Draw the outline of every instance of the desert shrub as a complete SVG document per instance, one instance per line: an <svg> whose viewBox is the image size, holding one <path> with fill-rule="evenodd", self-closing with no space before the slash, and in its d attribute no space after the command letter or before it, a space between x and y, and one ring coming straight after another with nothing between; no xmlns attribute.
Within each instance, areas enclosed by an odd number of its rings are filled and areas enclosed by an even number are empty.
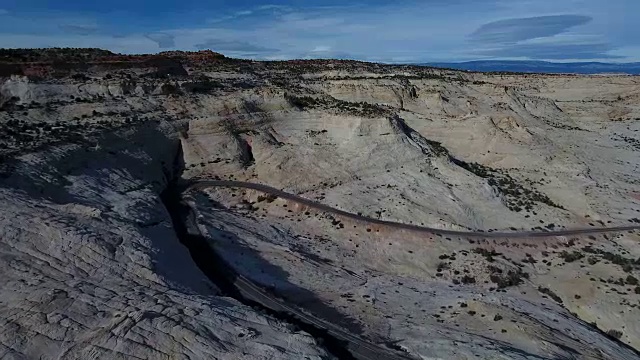
<svg viewBox="0 0 640 360"><path fill-rule="evenodd" d="M619 339L622 337L623 333L622 331L612 329L607 331L606 332L607 336L608 336L613 339Z"/></svg>
<svg viewBox="0 0 640 360"><path fill-rule="evenodd" d="M563 258L566 263L570 263L581 259L585 257L584 256L581 252L575 251L571 252L563 251L560 253L560 257Z"/></svg>
<svg viewBox="0 0 640 360"><path fill-rule="evenodd" d="M461 282L464 284L472 284L476 283L476 281L475 277L469 276L470 275L466 275L461 278Z"/></svg>
<svg viewBox="0 0 640 360"><path fill-rule="evenodd" d="M323 102L319 100L309 96L298 96L287 94L285 94L285 98L291 106L296 107L300 109L313 108L323 103Z"/></svg>
<svg viewBox="0 0 640 360"><path fill-rule="evenodd" d="M494 188L504 196L505 204L509 209L515 212L519 212L523 210L531 212L536 202L545 204L549 206L564 209L562 206L555 203L546 195L536 190L524 186L502 170L493 168L476 163L469 163L450 156L451 161L455 164L472 173L487 180L488 185Z"/></svg>
<svg viewBox="0 0 640 360"><path fill-rule="evenodd" d="M202 79L198 81L194 81L182 84L183 89L188 92L196 94L208 94L214 91L224 87L219 82L208 79Z"/></svg>
<svg viewBox="0 0 640 360"><path fill-rule="evenodd" d="M72 75L71 74L71 78L74 80L79 81L86 81L91 80L85 74L81 73L77 73Z"/></svg>
<svg viewBox="0 0 640 360"><path fill-rule="evenodd" d="M604 259L614 264L621 266L622 270L626 272L631 272L632 270L640 265L640 258L634 259L626 258L623 256L589 246L586 246L581 249L585 252L591 254L600 255Z"/></svg>
<svg viewBox="0 0 640 360"><path fill-rule="evenodd" d="M490 275L490 280L497 285L499 289L515 286L522 284L524 280L529 278L529 274L524 272L520 269L515 270L509 270L505 273L502 271L493 271Z"/></svg>
<svg viewBox="0 0 640 360"><path fill-rule="evenodd" d="M169 83L165 83L160 88L163 95L166 95L179 94L180 92L179 88L174 84Z"/></svg>
<svg viewBox="0 0 640 360"><path fill-rule="evenodd" d="M437 267L437 271L439 272L443 272L442 271L450 268L449 264L448 263L440 262Z"/></svg>
<svg viewBox="0 0 640 360"><path fill-rule="evenodd" d="M629 285L638 285L638 279L636 278L632 275L628 275L626 279L626 284Z"/></svg>
<svg viewBox="0 0 640 360"><path fill-rule="evenodd" d="M477 248L473 250L475 253L485 257L485 258L488 262L492 262L496 260L494 260L494 256L498 256L502 254L500 253L499 253L492 249L493 250L489 250L482 248Z"/></svg>
<svg viewBox="0 0 640 360"><path fill-rule="evenodd" d="M146 74L147 77L162 79L170 77L185 77L189 75L188 73L180 62L174 59L164 58L159 58L155 57L157 58L152 58L146 61L147 66L156 67L156 70L150 73Z"/></svg>
<svg viewBox="0 0 640 360"><path fill-rule="evenodd" d="M550 289L543 287L539 287L538 290L542 293L549 296L552 299L557 302L561 304L563 303L562 299Z"/></svg>
<svg viewBox="0 0 640 360"><path fill-rule="evenodd" d="M389 115L389 111L382 106L370 104L365 102L349 102L333 98L331 102L331 107L340 111L344 112L358 116L365 117L375 117Z"/></svg>
<svg viewBox="0 0 640 360"><path fill-rule="evenodd" d="M267 201L269 204L277 199L277 196L270 194L266 194L268 195L259 195L257 198L257 202L260 202Z"/></svg>

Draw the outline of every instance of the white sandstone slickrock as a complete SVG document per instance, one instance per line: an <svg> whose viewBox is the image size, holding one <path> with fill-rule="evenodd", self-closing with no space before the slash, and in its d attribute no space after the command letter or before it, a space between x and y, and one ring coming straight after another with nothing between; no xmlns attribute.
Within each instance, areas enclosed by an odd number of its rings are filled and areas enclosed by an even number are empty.
<svg viewBox="0 0 640 360"><path fill-rule="evenodd" d="M180 358L257 359L330 358L314 339L229 298L220 297L216 288L196 267L174 233L170 218L159 198L177 151L177 142L169 132L148 125L141 130L125 132L102 139L101 150L84 149L79 146L66 146L21 157L12 176L2 180L0 188L0 268L0 359L60 358L65 359L176 359ZM131 146L138 141L142 146Z"/></svg>
<svg viewBox="0 0 640 360"><path fill-rule="evenodd" d="M484 74L336 61L323 62L261 63L227 60L188 66L190 76L154 76L155 69L135 66L117 72L94 63L84 78L29 79L17 76L2 79L0 125L20 133L0 139L0 153L17 157L14 168L0 174L0 358L208 358L287 359L331 357L313 338L224 296L204 277L177 239L159 195L178 165L187 179L216 178L263 183L347 211L381 219L456 230L520 230L627 225L640 216L639 85L634 77L607 77ZM417 358L472 359L637 359L640 346L640 295L633 280L640 277L639 233L480 242L476 239L419 234L350 222L250 190L214 189L193 196L211 244L239 272L291 302L380 344L391 343ZM618 342L604 334L609 330L621 331Z"/></svg>

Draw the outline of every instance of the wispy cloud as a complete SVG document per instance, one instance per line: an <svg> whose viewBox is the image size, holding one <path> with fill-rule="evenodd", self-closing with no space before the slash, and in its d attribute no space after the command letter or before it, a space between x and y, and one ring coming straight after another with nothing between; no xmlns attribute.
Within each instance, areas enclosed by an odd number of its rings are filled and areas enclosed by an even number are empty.
<svg viewBox="0 0 640 360"><path fill-rule="evenodd" d="M228 15L224 16L207 19L207 23L212 24L220 23L223 22L237 18L237 16L231 15Z"/></svg>
<svg viewBox="0 0 640 360"><path fill-rule="evenodd" d="M535 59L558 60L575 60L598 59L618 59L622 57L607 53L614 49L611 45L603 43L583 44L535 44L521 43L502 48L479 51L479 55L487 56L497 58L522 58Z"/></svg>
<svg viewBox="0 0 640 360"><path fill-rule="evenodd" d="M497 58L517 58L555 60L615 59L619 60L620 56L608 54L616 47L602 38L567 34L574 28L581 25L586 25L594 19L590 16L571 14L569 15L556 15L506 19L488 23L481 26L468 36L477 48L473 53L482 56Z"/></svg>
<svg viewBox="0 0 640 360"><path fill-rule="evenodd" d="M290 6L280 5L270 4L266 4L268 5L263 5L256 8L256 10L266 11L267 10L271 10L288 11L292 9Z"/></svg>
<svg viewBox="0 0 640 360"><path fill-rule="evenodd" d="M155 33L149 33L145 35L145 37L157 43L159 48L163 49L167 48L171 48L175 47L174 35L167 33L161 32L157 32Z"/></svg>
<svg viewBox="0 0 640 360"><path fill-rule="evenodd" d="M315 48L310 51L312 52L326 52L331 51L331 47L330 46L326 46L320 45L321 46L316 46Z"/></svg>
<svg viewBox="0 0 640 360"><path fill-rule="evenodd" d="M59 28L65 32L66 32L79 35L87 36L97 32L99 28L95 25L81 25L65 24L63 25L59 25Z"/></svg>
<svg viewBox="0 0 640 360"><path fill-rule="evenodd" d="M387 62L459 61L490 58L571 59L617 59L640 60L640 38L632 31L640 18L640 3L636 0L617 0L606 3L601 0L411 0L402 1L376 0L363 4L336 6L334 0L305 0L304 5L296 0L279 0L275 3L241 8L221 0L194 0L171 5L171 12L165 8L142 9L138 2L125 3L118 16L100 11L76 13L29 8L22 13L11 12L2 16L0 23L0 47L61 46L95 46L126 53L153 52L167 48L194 50L207 48L234 56L259 59L324 58L335 57ZM126 17L130 7L148 14L141 18ZM192 8L197 5L198 11L177 11ZM97 6L92 2L86 2L86 7Z"/></svg>
<svg viewBox="0 0 640 360"><path fill-rule="evenodd" d="M586 24L592 20L590 16L576 15L556 15L554 16L543 16L523 18L506 19L485 24L475 31L470 35L471 39L478 42L503 43L515 42L560 34L575 26Z"/></svg>
<svg viewBox="0 0 640 360"><path fill-rule="evenodd" d="M257 45L253 44L243 41L237 41L221 39L208 39L201 43L195 44L196 48L201 49L211 49L217 51L223 51L247 53L255 54L256 53L273 53L279 51L278 49L270 48Z"/></svg>
<svg viewBox="0 0 640 360"><path fill-rule="evenodd" d="M0 16L9 14L9 11L5 9L0 9Z"/></svg>
<svg viewBox="0 0 640 360"><path fill-rule="evenodd" d="M254 15L257 16L262 16L269 13L276 14L292 11L291 7L279 5L264 5L245 10L237 11L220 16L208 19L207 22L211 24L216 24Z"/></svg>

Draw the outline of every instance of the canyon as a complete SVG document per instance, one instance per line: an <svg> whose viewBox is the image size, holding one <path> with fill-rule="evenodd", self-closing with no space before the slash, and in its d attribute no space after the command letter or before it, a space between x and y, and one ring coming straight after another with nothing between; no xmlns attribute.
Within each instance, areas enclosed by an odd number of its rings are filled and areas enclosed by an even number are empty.
<svg viewBox="0 0 640 360"><path fill-rule="evenodd" d="M478 73L424 67L329 60L268 62L231 59L212 52L176 52L130 56L89 49L1 50L0 54L0 208L0 353L2 358L118 358L323 359L327 358L504 359L636 359L640 345L640 247L640 156L640 87L637 77ZM241 183L263 185L283 193L243 187ZM326 206L318 208L284 193ZM205 186L209 180L227 186ZM186 184L204 184L186 191Z"/></svg>

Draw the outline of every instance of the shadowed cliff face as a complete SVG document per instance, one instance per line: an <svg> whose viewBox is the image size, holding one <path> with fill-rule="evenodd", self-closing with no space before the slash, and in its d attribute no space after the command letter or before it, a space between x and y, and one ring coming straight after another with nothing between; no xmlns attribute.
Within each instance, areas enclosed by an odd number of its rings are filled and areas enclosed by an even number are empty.
<svg viewBox="0 0 640 360"><path fill-rule="evenodd" d="M492 358L632 358L637 355L611 337L637 348L638 263L637 232L531 240L500 239L483 241L457 236L420 235L357 223L249 190L221 189L202 191L193 196L204 238L198 238L197 266L175 236L169 216L158 195L171 179L217 178L266 184L348 212L380 219L453 230L539 231L635 224L640 216L637 185L638 91L635 78L481 74L344 61L247 62L204 54L177 53L152 56L118 56L95 51L86 62L71 54L14 54L0 58L0 99L0 189L4 206L2 247L6 279L0 292L6 314L23 313L23 294L42 294L30 301L49 320L47 334L64 334L48 339L35 334L42 321L25 317L2 335L6 344L18 334L27 339L15 350L19 355L46 348L80 357L115 340L128 344L118 352L145 358L179 356L317 358L327 355L307 334L290 332L283 324L216 296L219 289L200 272L206 264L205 239L235 273L248 278L290 302L332 320L376 343L390 343L414 356L450 358L476 356ZM234 311L240 315L239 325L223 326ZM167 336L173 323L184 324L176 338ZM68 298L46 293L53 287L68 293ZM115 353L99 350L103 358L113 357ZM45 308L54 295L55 310ZM143 333L150 349L136 337ZM96 333L80 346L71 345ZM57 60L71 57L64 67ZM197 343L178 340L196 337Z"/></svg>
<svg viewBox="0 0 640 360"><path fill-rule="evenodd" d="M347 341L336 338L321 326L299 319L296 315L265 303L260 299L247 295L238 287L239 275L223 258L218 255L208 243L208 239L201 234L194 219L196 215L184 201L178 184L171 184L164 191L162 195L163 204L167 209L171 217L173 226L180 243L188 249L194 263L207 278L221 290L225 296L229 296L248 306L255 308L283 322L309 333L317 339L323 339L323 344L332 355L342 359L357 359L361 357L354 356L349 349L357 344L350 345ZM328 312L334 310L327 307ZM309 292L309 297L314 295Z"/></svg>
<svg viewBox="0 0 640 360"><path fill-rule="evenodd" d="M69 359L92 357L107 359L131 357L157 359L187 356L227 358L326 358L327 354L307 334L289 331L284 324L220 295L219 289L197 267L186 248L181 245L159 195L179 173L180 165L173 167L179 144L172 125L148 123L90 138L91 147L78 144L52 145L44 152L36 152L10 160L10 171L0 183L0 200L3 210L0 216L0 267L2 271L1 312L4 325L0 335L3 344L13 343L12 348L3 348L3 353L15 356L58 356Z"/></svg>

